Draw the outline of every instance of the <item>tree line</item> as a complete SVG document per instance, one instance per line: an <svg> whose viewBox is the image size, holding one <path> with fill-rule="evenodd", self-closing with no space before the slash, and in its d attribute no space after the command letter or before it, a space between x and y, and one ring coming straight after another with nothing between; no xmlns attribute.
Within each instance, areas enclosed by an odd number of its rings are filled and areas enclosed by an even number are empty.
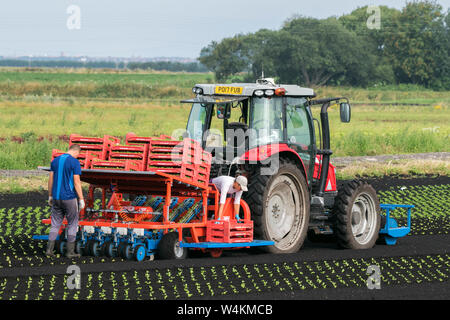
<svg viewBox="0 0 450 320"><path fill-rule="evenodd" d="M232 79L235 75L244 73L244 80L253 81L261 76L262 72L267 76L276 77L279 82L288 83L295 83L308 86L333 85L349 85L362 87L403 83L420 85L439 90L450 90L450 11L444 12L441 6L433 1L409 1L400 11L383 5L379 7L379 26L374 28L368 23L371 13L367 6L359 8L346 15L321 19L299 16L295 16L287 20L279 30L262 29L254 33L234 35L219 42L214 41L201 50L199 61L214 72L218 81L226 81Z"/></svg>
<svg viewBox="0 0 450 320"><path fill-rule="evenodd" d="M0 59L0 67L24 67L71 68L113 69L125 69L134 70L138 69L159 71L180 72L190 72L194 73L199 72L208 72L208 68L197 62L193 62L187 63L167 61L143 62L132 62L126 63L122 61L121 62L105 61L85 61L87 62L68 60L36 60L14 59Z"/></svg>

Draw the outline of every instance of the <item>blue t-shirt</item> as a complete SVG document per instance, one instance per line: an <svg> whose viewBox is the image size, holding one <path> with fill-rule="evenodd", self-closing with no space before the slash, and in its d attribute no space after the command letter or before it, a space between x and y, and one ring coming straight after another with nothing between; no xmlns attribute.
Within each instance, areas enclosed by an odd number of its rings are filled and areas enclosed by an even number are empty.
<svg viewBox="0 0 450 320"><path fill-rule="evenodd" d="M74 188L74 184L73 175L81 175L81 167L79 162L77 159L66 153L54 159L51 163L51 171L54 172L52 195L55 200L70 200L78 197Z"/></svg>

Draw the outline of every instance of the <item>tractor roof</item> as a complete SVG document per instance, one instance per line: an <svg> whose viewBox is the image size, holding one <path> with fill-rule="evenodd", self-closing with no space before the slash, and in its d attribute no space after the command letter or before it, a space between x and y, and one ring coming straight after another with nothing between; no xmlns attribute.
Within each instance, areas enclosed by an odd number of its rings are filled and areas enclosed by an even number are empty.
<svg viewBox="0 0 450 320"><path fill-rule="evenodd" d="M304 88L297 85L275 85L273 79L261 79L256 82L258 83L243 83L221 84L198 84L194 86L194 90L198 88L202 90L202 94L208 96L215 96L219 95L228 96L234 96L249 97L253 96L255 91L260 90L274 90L278 88L284 88L286 91L284 96L293 96L314 97L316 96L313 89L308 88Z"/></svg>

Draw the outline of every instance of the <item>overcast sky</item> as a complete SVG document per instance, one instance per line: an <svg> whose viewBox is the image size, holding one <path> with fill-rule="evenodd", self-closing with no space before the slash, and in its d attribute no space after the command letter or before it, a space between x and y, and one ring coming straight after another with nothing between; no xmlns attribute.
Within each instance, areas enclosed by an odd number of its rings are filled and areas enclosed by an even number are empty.
<svg viewBox="0 0 450 320"><path fill-rule="evenodd" d="M154 57L198 57L201 48L207 45L213 40L219 41L234 34L254 32L262 28L279 29L286 19L296 14L318 18L325 18L331 16L340 16L364 5L385 5L400 9L405 5L405 0L266 0L119 0L15 0L2 2L0 6L0 55L59 55L63 52L67 55L111 56L129 57L133 56ZM450 0L438 0L446 11L450 5ZM74 5L80 9L79 21L76 12L69 9Z"/></svg>

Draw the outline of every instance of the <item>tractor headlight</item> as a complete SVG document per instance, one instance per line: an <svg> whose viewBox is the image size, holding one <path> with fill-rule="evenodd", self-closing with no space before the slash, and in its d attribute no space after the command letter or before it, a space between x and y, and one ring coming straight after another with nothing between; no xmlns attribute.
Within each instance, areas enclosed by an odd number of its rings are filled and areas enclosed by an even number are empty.
<svg viewBox="0 0 450 320"><path fill-rule="evenodd" d="M265 93L266 96L273 96L274 94L274 90L266 90Z"/></svg>
<svg viewBox="0 0 450 320"><path fill-rule="evenodd" d="M257 90L254 92L254 96L255 95L259 97L263 96L264 95L264 91L262 90Z"/></svg>
<svg viewBox="0 0 450 320"><path fill-rule="evenodd" d="M202 94L203 93L203 89L201 88L196 88L195 93L198 94Z"/></svg>

